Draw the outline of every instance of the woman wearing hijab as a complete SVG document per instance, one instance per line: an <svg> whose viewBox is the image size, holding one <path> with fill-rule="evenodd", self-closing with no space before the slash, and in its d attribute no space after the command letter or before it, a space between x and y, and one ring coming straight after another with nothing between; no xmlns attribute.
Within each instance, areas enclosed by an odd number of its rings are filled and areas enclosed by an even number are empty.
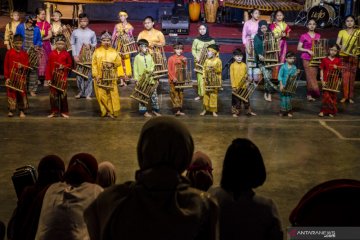
<svg viewBox="0 0 360 240"><path fill-rule="evenodd" d="M200 151L197 151L193 156L192 162L187 170L187 174L186 175L189 179L191 183L191 186L200 190L205 191L206 191L212 186L213 182L212 167L212 163L208 155Z"/></svg>
<svg viewBox="0 0 360 240"><path fill-rule="evenodd" d="M41 159L38 165L38 179L35 185L30 186L25 188L22 193L18 201L17 207L14 212L14 214L8 225L8 238L15 240L25 240L27 235L32 235L32 240L35 235L41 209L34 207L38 204L43 202L44 194L49 186L54 183L62 181L65 170L65 166L64 162L61 158L56 155L47 155Z"/></svg>
<svg viewBox="0 0 360 240"><path fill-rule="evenodd" d="M256 145L249 140L239 138L234 140L228 148L224 159L220 187L210 189L209 192L217 199L220 209L219 225L220 227L220 239L224 240L231 239L271 240L283 240L283 234L279 217L276 206L272 200L258 195L252 190L264 184L266 177L266 171L262 156Z"/></svg>
<svg viewBox="0 0 360 240"><path fill-rule="evenodd" d="M192 188L186 178L182 176L183 171L187 168L191 160L194 148L193 140L188 129L179 121L171 117L156 117L146 122L141 131L137 149L138 162L140 168L135 175L136 181L113 186L105 191L89 206L84 215L91 239L102 240L120 239L124 240L135 239L170 239L174 240L195 239L215 239L216 233L217 208L216 204L208 194Z"/></svg>
<svg viewBox="0 0 360 240"><path fill-rule="evenodd" d="M195 38L192 44L192 54L194 58L195 62L195 67L197 62L199 62L201 54L206 54L207 52L207 46L212 45L210 44L215 44L215 40L211 37L210 38L208 26L204 24L201 24L198 29L199 33L199 37ZM200 72L196 72L197 81L198 85L198 96L194 99L196 100L200 100L204 95L204 89L203 74L200 70Z"/></svg>
<svg viewBox="0 0 360 240"><path fill-rule="evenodd" d="M271 82L271 70L266 68L265 69L264 58L265 54L264 49L264 43L265 33L269 31L268 25L266 21L264 20L260 20L262 21L259 21L258 33L256 34L254 38L254 42L255 60L263 75L265 92L264 97L265 100L270 102L272 101L271 97L271 93L273 89L277 90L276 89L275 85Z"/></svg>
<svg viewBox="0 0 360 240"><path fill-rule="evenodd" d="M85 153L80 153L73 156L70 161L65 176L65 182L56 183L50 186L46 192L43 203L36 235L35 239L66 239L70 240L85 239L89 239L86 225L84 221L83 214L84 211L99 194L103 189L95 183L97 175L98 167L97 161L92 155Z"/></svg>
<svg viewBox="0 0 360 240"><path fill-rule="evenodd" d="M96 183L102 187L102 188L106 188L111 186L115 184L116 180L116 174L115 167L112 163L108 161L103 161L105 162L101 162L98 166L98 173Z"/></svg>

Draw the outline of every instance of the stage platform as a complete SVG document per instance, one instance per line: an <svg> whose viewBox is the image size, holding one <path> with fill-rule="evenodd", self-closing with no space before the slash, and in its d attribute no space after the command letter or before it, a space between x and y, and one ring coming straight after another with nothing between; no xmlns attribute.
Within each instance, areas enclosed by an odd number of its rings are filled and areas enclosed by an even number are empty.
<svg viewBox="0 0 360 240"><path fill-rule="evenodd" d="M295 112L293 119L278 116L279 106L279 94L274 94L272 103L264 101L262 88L258 89L251 99L252 108L258 115L254 117L243 116L234 119L230 114L231 94L231 87L227 84L219 95L219 117L198 116L202 109L202 102L194 100L195 94L193 88L185 91L184 111L188 115L177 118L184 122L190 129L194 139L196 149L206 152L213 162L215 185L219 184L223 159L227 147L235 137L248 137L258 145L265 160L268 176L265 184L256 191L273 199L278 206L284 230L288 225L288 215L305 192L311 187L324 181L336 178L360 178L360 165L358 164L360 151L360 86L356 85L355 104L339 104L339 114L334 118L321 118L317 116L320 108L320 100L310 103L305 100L305 85L302 81L293 102ZM0 85L0 125L1 131L0 146L2 171L0 173L0 201L2 205L0 209L0 219L7 223L16 204L16 197L10 177L16 168L29 164L36 166L39 160L46 154L58 154L67 164L72 155L79 152L90 152L100 161L111 161L115 164L118 183L133 179L135 170L137 170L136 147L141 127L148 120L137 112L138 103L128 97L134 85L120 88L121 102L121 114L117 119L101 118L97 101L82 99L77 100L73 97L77 92L75 82L71 80L68 95L70 119L59 118L48 119L49 109L49 97L47 88L40 87L38 97L29 97L30 108L25 119L17 117L8 118L6 106L7 102L4 87ZM171 115L171 105L166 80L162 80L159 90L159 98L162 114Z"/></svg>

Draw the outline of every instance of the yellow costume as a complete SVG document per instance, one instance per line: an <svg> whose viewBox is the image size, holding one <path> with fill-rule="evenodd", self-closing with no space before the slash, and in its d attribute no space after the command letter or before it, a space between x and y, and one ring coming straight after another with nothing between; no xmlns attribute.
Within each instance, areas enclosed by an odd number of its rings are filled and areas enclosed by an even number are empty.
<svg viewBox="0 0 360 240"><path fill-rule="evenodd" d="M19 25L20 21L12 21L7 24L6 23L4 38L4 43L5 45L9 45L11 43L9 42L11 37L13 37L15 35L17 26ZM12 36L11 35L12 33Z"/></svg>
<svg viewBox="0 0 360 240"><path fill-rule="evenodd" d="M108 113L114 116L118 116L120 109L120 99L116 80L112 80L113 90L107 90L98 86L96 80L102 77L102 65L103 61L114 63L115 67L121 66L121 59L118 53L114 48L110 48L106 49L102 46L94 50L92 61L92 75L94 79L94 91L100 106L101 116L106 116L107 112Z"/></svg>
<svg viewBox="0 0 360 240"><path fill-rule="evenodd" d="M149 47L152 48L155 44L163 46L165 45L165 38L162 32L153 28L150 31L146 30L141 31L138 36L137 39L146 39L149 43Z"/></svg>
<svg viewBox="0 0 360 240"><path fill-rule="evenodd" d="M235 62L230 65L230 76L231 84L232 88L236 88L237 89L240 87L246 87L244 86L240 86L240 83L247 73L247 67L245 63L241 62Z"/></svg>
<svg viewBox="0 0 360 240"><path fill-rule="evenodd" d="M119 78L120 77L123 76L126 74L127 77L132 77L131 58L129 54L126 55L122 55L123 65L117 69ZM122 23L117 23L114 28L113 37L112 37L114 44L117 37L123 34L127 34L132 35L133 27L130 23L126 23L125 25ZM125 73L124 72L124 65L125 67ZM118 52L121 49L117 49ZM120 44L119 47L121 47Z"/></svg>
<svg viewBox="0 0 360 240"><path fill-rule="evenodd" d="M220 82L222 82L221 77L222 79L222 63L220 59L216 54L213 58L209 58L205 60L204 66L204 70L203 74L204 78L204 84L206 87L206 79L208 78L209 72L206 70L210 67L214 68L217 77L219 78ZM211 91L205 91L203 99L203 104L204 110L212 112L217 112L218 102L218 91L219 90L215 89ZM205 86L204 89L206 89Z"/></svg>

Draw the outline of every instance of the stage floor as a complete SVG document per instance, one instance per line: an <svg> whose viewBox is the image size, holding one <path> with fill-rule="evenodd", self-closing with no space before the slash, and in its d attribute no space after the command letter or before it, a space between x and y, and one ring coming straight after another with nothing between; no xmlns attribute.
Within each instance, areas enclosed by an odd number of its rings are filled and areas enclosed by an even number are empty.
<svg viewBox="0 0 360 240"><path fill-rule="evenodd" d="M295 113L293 119L278 116L279 104L278 95L274 95L272 103L263 101L263 92L259 89L252 98L251 104L258 116L234 118L230 115L230 87L226 86L220 94L220 109L218 119L211 116L200 117L201 103L193 100L195 95L193 90L185 90L185 111L187 115L179 118L189 127L194 138L196 149L206 152L211 158L213 162L215 185L218 185L221 175L222 163L226 149L233 139L238 137L249 138L259 147L265 160L268 176L265 184L256 191L275 200L279 209L284 229L288 225L288 216L299 200L308 189L321 182L336 178L351 178L360 179L360 167L359 163L360 145L360 89L357 85L355 104L339 104L340 114L333 119L317 117L320 101L309 103L305 101L305 87L302 83L294 100ZM72 155L79 152L90 152L100 161L112 161L117 167L117 183L133 179L135 170L137 170L136 147L140 130L146 119L137 113L137 103L128 97L133 86L120 88L122 109L120 117L114 120L100 117L97 100L73 99L77 89L72 81L69 92L70 119L58 118L48 119L49 101L47 89L41 89L38 97L29 97L30 107L26 119L6 117L6 100L4 88L0 87L0 121L1 135L0 146L2 169L0 173L0 219L7 223L16 204L16 198L11 179L12 173L16 168L29 164L36 166L39 160L47 154L58 154L67 164ZM162 83L159 98L163 115L171 114L167 84Z"/></svg>

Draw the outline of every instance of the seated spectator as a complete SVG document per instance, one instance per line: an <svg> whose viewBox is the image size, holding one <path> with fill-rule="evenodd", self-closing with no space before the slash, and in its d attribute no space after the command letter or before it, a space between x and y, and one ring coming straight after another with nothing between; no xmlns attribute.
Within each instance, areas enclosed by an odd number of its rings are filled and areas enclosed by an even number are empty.
<svg viewBox="0 0 360 240"><path fill-rule="evenodd" d="M360 204L359 206L360 198L360 181L351 179L336 179L327 181L316 186L309 190L302 198L295 209L292 212L289 218L290 222L293 226L342 226L340 227L360 226Z"/></svg>
<svg viewBox="0 0 360 240"><path fill-rule="evenodd" d="M219 220L220 232L220 240L237 239L266 240L283 240L283 234L277 209L272 200L258 195L252 190L264 184L266 177L266 172L262 156L258 148L249 139L239 139L234 140L227 150L223 164L222 176L221 180L220 187L210 189L209 192L215 196L220 207L220 216Z"/></svg>
<svg viewBox="0 0 360 240"><path fill-rule="evenodd" d="M65 182L56 183L51 185L46 192L43 203L40 216L39 223L36 235L36 239L65 239L69 240L82 239L89 239L86 225L84 221L83 214L84 211L103 189L95 183L97 175L98 167L97 161L92 155L85 153L80 153L73 156L70 161L64 178Z"/></svg>
<svg viewBox="0 0 360 240"><path fill-rule="evenodd" d="M204 153L200 151L197 151L193 156L192 161L188 169L187 168L187 173L186 175L189 179L191 183L191 186L198 189L203 191L207 191L213 184L212 165L212 163L209 157Z"/></svg>
<svg viewBox="0 0 360 240"><path fill-rule="evenodd" d="M8 238L14 240L24 240L28 239L27 236L33 236L29 239L34 239L40 215L41 207L46 190L51 184L62 181L65 170L65 165L63 160L56 155L48 155L41 159L38 166L38 179L35 185L26 187L19 198L18 203L11 220L8 225ZM34 207L40 203L40 208Z"/></svg>
<svg viewBox="0 0 360 240"><path fill-rule="evenodd" d="M105 162L101 162L98 167L98 172L97 179L96 183L102 187L102 188L106 188L111 186L115 184L116 180L116 174L115 167L112 163L108 161L103 161Z"/></svg>
<svg viewBox="0 0 360 240"><path fill-rule="evenodd" d="M142 129L138 143L137 150L138 161L140 169L135 174L136 181L113 186L105 190L90 206L85 212L85 218L91 240L105 240L120 239L124 240L135 239L167 239L176 240L205 239L214 240L216 235L217 206L214 200L206 193L190 187L188 180L181 175L190 164L194 149L193 140L187 128L179 121L171 117L157 117L146 122Z"/></svg>

